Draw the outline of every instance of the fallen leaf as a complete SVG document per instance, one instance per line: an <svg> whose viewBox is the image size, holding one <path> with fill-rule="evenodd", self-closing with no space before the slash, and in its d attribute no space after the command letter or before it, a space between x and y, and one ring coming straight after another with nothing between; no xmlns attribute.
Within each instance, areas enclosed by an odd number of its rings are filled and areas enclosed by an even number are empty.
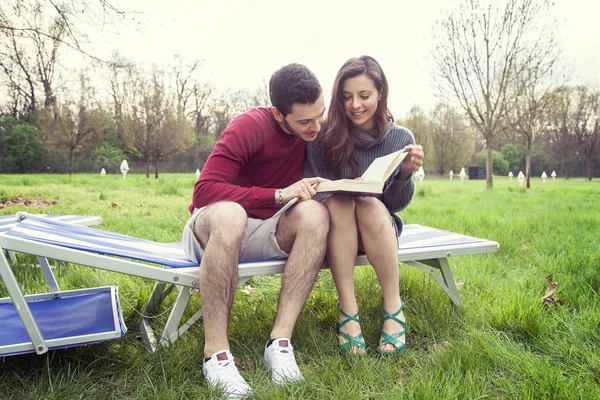
<svg viewBox="0 0 600 400"><path fill-rule="evenodd" d="M249 285L248 285L243 288L242 292L249 296L253 296L257 294L256 288L254 288Z"/></svg>
<svg viewBox="0 0 600 400"><path fill-rule="evenodd" d="M554 276L550 275L546 277L547 284L548 282L548 286L546 289L542 298L542 303L547 304L551 304L555 303L563 306L563 302L560 298L556 298L552 297L552 296L557 289L558 285L558 282L553 281L553 277Z"/></svg>
<svg viewBox="0 0 600 400"><path fill-rule="evenodd" d="M117 203L113 202L112 201L111 205L113 208L117 207Z"/></svg>
<svg viewBox="0 0 600 400"><path fill-rule="evenodd" d="M450 344L448 341L442 341L442 342L434 344L433 347L433 352L438 352L447 348L451 345Z"/></svg>
<svg viewBox="0 0 600 400"><path fill-rule="evenodd" d="M152 213L148 212L147 211L146 216L150 216L151 214Z"/></svg>
<svg viewBox="0 0 600 400"><path fill-rule="evenodd" d="M464 286L464 282L456 282L456 286L457 290L461 290L463 287Z"/></svg>

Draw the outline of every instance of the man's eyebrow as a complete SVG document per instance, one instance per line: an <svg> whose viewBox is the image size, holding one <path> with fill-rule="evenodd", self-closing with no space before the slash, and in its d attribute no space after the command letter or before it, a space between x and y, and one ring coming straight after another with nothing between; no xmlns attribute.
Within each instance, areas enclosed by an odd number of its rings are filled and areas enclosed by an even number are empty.
<svg viewBox="0 0 600 400"><path fill-rule="evenodd" d="M299 122L308 121L321 117L325 112L326 111L326 107L324 107L324 108L320 115L315 118L307 118L298 120Z"/></svg>

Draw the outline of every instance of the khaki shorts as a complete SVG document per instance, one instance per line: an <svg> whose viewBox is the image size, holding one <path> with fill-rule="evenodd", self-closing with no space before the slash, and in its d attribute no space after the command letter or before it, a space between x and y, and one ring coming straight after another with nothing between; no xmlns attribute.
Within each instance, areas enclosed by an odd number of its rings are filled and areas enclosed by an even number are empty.
<svg viewBox="0 0 600 400"><path fill-rule="evenodd" d="M248 218L244 234L241 243L240 257L239 261L261 261L279 258L287 258L289 254L280 249L275 235L280 216L276 216L266 220ZM200 263L204 250L199 241L194 234L192 227L199 213L204 208L196 209L184 227L182 237L182 245L187 257L194 262Z"/></svg>

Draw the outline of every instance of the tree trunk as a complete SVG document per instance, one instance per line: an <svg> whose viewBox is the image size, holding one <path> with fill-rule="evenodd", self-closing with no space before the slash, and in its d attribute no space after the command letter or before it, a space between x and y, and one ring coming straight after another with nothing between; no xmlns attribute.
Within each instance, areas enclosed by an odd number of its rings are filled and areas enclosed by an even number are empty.
<svg viewBox="0 0 600 400"><path fill-rule="evenodd" d="M73 166L74 154L74 150L75 149L71 148L69 150L69 176L71 176L73 172Z"/></svg>
<svg viewBox="0 0 600 400"><path fill-rule="evenodd" d="M158 173L159 161L157 160L155 160L155 179L158 179Z"/></svg>
<svg viewBox="0 0 600 400"><path fill-rule="evenodd" d="M530 188L530 179L531 171L530 167L531 157L531 151L529 146L526 151L526 167L525 165L526 173L526 188Z"/></svg>
<svg viewBox="0 0 600 400"><path fill-rule="evenodd" d="M492 150L492 146L488 143L486 143L486 148L487 152L486 157L486 177L487 189L492 189L493 187L493 180L492 176L493 171Z"/></svg>
<svg viewBox="0 0 600 400"><path fill-rule="evenodd" d="M145 156L144 158L146 170L146 177L149 178L150 174L150 158L149 156Z"/></svg>

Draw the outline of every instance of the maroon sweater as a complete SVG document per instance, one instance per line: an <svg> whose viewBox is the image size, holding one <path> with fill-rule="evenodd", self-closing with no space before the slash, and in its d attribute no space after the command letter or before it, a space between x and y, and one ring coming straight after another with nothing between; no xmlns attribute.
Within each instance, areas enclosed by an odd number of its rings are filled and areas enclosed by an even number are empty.
<svg viewBox="0 0 600 400"><path fill-rule="evenodd" d="M302 172L305 149L305 142L295 136L285 133L274 118L269 107L262 107L253 109L235 118L223 132L202 170L201 175L195 185L190 211L223 200L235 202L241 205L246 211L249 217L263 219L272 217L280 207L275 201L275 192L277 188L284 188L302 179Z"/></svg>

